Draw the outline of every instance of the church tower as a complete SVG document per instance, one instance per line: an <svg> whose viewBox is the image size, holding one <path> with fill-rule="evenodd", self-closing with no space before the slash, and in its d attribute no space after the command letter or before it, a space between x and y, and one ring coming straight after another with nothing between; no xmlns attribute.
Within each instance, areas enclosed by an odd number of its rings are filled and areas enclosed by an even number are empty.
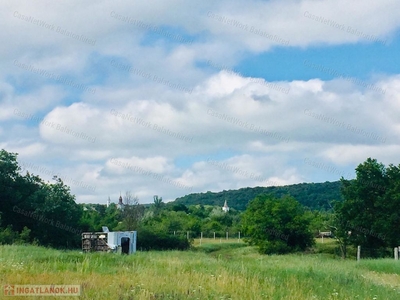
<svg viewBox="0 0 400 300"><path fill-rule="evenodd" d="M225 200L224 207L223 205L222 209L225 213L229 211L229 208L227 204L227 200Z"/></svg>
<svg viewBox="0 0 400 300"><path fill-rule="evenodd" d="M117 204L118 209L119 209L123 210L124 204L123 203L123 199L121 195L120 194L118 205Z"/></svg>

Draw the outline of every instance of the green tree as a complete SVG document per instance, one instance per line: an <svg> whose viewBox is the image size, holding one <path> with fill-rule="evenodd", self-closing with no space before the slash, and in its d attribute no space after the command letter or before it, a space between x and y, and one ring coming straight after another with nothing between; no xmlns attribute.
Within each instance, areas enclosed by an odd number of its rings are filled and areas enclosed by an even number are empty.
<svg viewBox="0 0 400 300"><path fill-rule="evenodd" d="M109 207L106 208L105 213L101 221L101 225L103 226L107 226L111 231L115 229L113 228L116 228L118 224L122 219L122 217L121 213L118 209L116 204L115 203L111 203Z"/></svg>
<svg viewBox="0 0 400 300"><path fill-rule="evenodd" d="M242 225L243 231L248 238L246 240L249 244L258 246L261 253L270 254L274 253L279 254L302 250L304 250L314 244L313 236L309 229L309 219L305 216L303 206L293 198L289 196L285 196L279 199L271 195L263 195L257 197L249 203L248 207L242 216Z"/></svg>
<svg viewBox="0 0 400 300"><path fill-rule="evenodd" d="M137 196L133 196L130 191L127 191L124 198L125 203L124 204L122 212L122 222L117 226L116 230L125 230L130 231L137 230L142 219L143 218L145 209L143 205L141 205Z"/></svg>
<svg viewBox="0 0 400 300"><path fill-rule="evenodd" d="M21 238L26 241L32 239L37 241L41 244L46 246L61 247L74 247L80 245L80 231L79 222L82 211L75 202L75 197L71 194L68 186L64 185L61 179L55 177L56 182L52 184L46 183L40 178L27 172L25 175L21 175L22 170L17 161L17 154L1 150L0 153L0 208L1 222L0 226L10 228L18 234L22 234ZM10 237L9 230L5 234Z"/></svg>
<svg viewBox="0 0 400 300"><path fill-rule="evenodd" d="M375 257L384 255L387 247L394 247L400 245L400 238L397 233L400 223L400 167L391 165L387 168L375 159L369 158L356 168L356 180L347 180L341 179L343 185L342 192L345 201L336 204L335 209L338 221L336 225L339 232L339 236L348 240L349 244L356 246L360 245L363 249L364 255Z"/></svg>
<svg viewBox="0 0 400 300"><path fill-rule="evenodd" d="M0 245L3 244L12 244L17 241L18 233L14 231L11 225L8 225L7 228L4 229L0 228Z"/></svg>
<svg viewBox="0 0 400 300"><path fill-rule="evenodd" d="M153 197L154 207L155 214L158 214L160 212L164 205L162 198L163 197L158 197L158 195L156 195Z"/></svg>
<svg viewBox="0 0 400 300"><path fill-rule="evenodd" d="M20 218L15 214L15 210L19 208L28 209L32 209L36 203L42 201L35 196L35 195L42 184L42 180L36 176L33 176L28 173L24 176L20 174L22 170L17 161L17 153L10 153L4 150L0 150L0 221L1 221L0 225L5 227L11 224L13 225L14 230L21 231L25 225L29 227L30 224L34 223L34 220L28 220L28 223L21 222Z"/></svg>
<svg viewBox="0 0 400 300"><path fill-rule="evenodd" d="M347 256L347 248L350 244L349 236L349 232L346 226L342 226L342 224L346 224L343 214L339 213L338 214L339 209L335 209L335 212L333 213L332 222L330 226L331 231L332 231L340 249L342 257L344 260ZM342 204L343 203L339 202L334 207L339 208Z"/></svg>
<svg viewBox="0 0 400 300"><path fill-rule="evenodd" d="M202 229L205 237L212 237L215 231L217 237L223 237L225 234L224 227L222 224L215 220L205 220Z"/></svg>
<svg viewBox="0 0 400 300"><path fill-rule="evenodd" d="M89 232L100 231L102 225L100 213L90 204L80 204L81 207L83 212L79 224L80 222L80 228L81 228L83 232Z"/></svg>
<svg viewBox="0 0 400 300"><path fill-rule="evenodd" d="M171 206L171 210L178 212L178 211L182 211L186 213L190 212L189 211L187 207L188 206L186 206L183 204L174 204Z"/></svg>
<svg viewBox="0 0 400 300"><path fill-rule="evenodd" d="M82 209L75 201L75 196L70 194L70 188L64 184L60 178L55 178L56 182L53 184L43 183L39 192L43 195L42 202L37 204L31 214L25 215L27 219L34 219L36 222L32 228L32 235L38 240L40 244L60 248L64 248L79 247L81 240L81 234L80 221L82 214Z"/></svg>
<svg viewBox="0 0 400 300"><path fill-rule="evenodd" d="M308 218L309 218L310 222L310 229L315 237L317 237L318 236L320 231L332 231L331 226L333 223L334 214L331 212L324 211L320 211L316 210L317 211L306 210L305 213Z"/></svg>

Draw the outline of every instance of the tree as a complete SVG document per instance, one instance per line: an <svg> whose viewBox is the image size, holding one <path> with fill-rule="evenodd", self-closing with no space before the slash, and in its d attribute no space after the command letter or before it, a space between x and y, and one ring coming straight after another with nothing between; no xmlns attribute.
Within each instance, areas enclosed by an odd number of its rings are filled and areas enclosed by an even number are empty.
<svg viewBox="0 0 400 300"><path fill-rule="evenodd" d="M158 197L158 195L156 195L153 197L155 212L155 214L158 214L161 210L164 205L162 198L163 197Z"/></svg>
<svg viewBox="0 0 400 300"><path fill-rule="evenodd" d="M390 165L387 169L382 163L378 163L376 159L368 158L365 162L359 165L356 169L356 180L347 180L341 179L343 185L342 190L344 201L336 204L335 211L338 217L338 221L336 225L340 237L348 239L349 244L356 246L360 245L364 248L363 253L368 256L375 257L384 255L386 247L397 247L400 243L400 238L398 235L398 229L400 225L400 167Z"/></svg>
<svg viewBox="0 0 400 300"><path fill-rule="evenodd" d="M189 211L187 207L188 206L186 206L183 204L173 204L171 210L174 211L179 212L177 211L182 211L186 213L190 212Z"/></svg>
<svg viewBox="0 0 400 300"><path fill-rule="evenodd" d="M22 230L24 226L29 224L19 223L19 220L14 213L15 207L21 207L25 209L31 209L39 199L35 199L34 194L39 190L42 183L42 180L36 176L32 176L28 172L26 176L20 175L21 169L17 161L18 153L10 153L4 150L0 150L0 211L1 221L0 226L5 226L13 224L14 230Z"/></svg>
<svg viewBox="0 0 400 300"><path fill-rule="evenodd" d="M115 229L117 226L119 221L121 221L121 214L117 207L118 206L114 203L111 203L109 207L107 209L106 207L105 213L101 221L101 225L103 226L107 226L111 231Z"/></svg>
<svg viewBox="0 0 400 300"><path fill-rule="evenodd" d="M29 218L24 214L26 219L34 219L35 221L32 227L28 227L32 230L32 235L43 245L61 248L68 248L80 246L81 238L81 233L80 222L82 215L82 207L75 203L75 196L70 194L70 188L64 184L60 178L56 178L56 183L51 184L47 183L42 184L39 194L43 197L41 202L36 204ZM18 214L23 215L21 210Z"/></svg>
<svg viewBox="0 0 400 300"><path fill-rule="evenodd" d="M33 239L46 246L61 247L76 247L80 242L80 231L79 222L82 212L79 206L75 202L75 197L71 195L69 187L64 184L61 179L55 178L56 182L52 184L46 183L40 178L27 172L23 176L17 161L17 154L1 150L0 153L0 225L9 228L7 232L12 229L25 241Z"/></svg>
<svg viewBox="0 0 400 300"><path fill-rule="evenodd" d="M334 217L332 212L322 211L315 211L307 210L306 208L305 213L308 218L309 218L310 222L310 229L315 237L318 236L320 231L331 231L331 227L330 227L333 223L333 217Z"/></svg>
<svg viewBox="0 0 400 300"><path fill-rule="evenodd" d="M120 227L117 229L130 231L135 230L139 227L139 224L144 214L144 206L139 203L139 199L137 196L133 196L131 192L127 191L124 197L124 199L125 203L123 207L122 218L122 223Z"/></svg>
<svg viewBox="0 0 400 300"><path fill-rule="evenodd" d="M295 251L304 250L314 244L313 236L309 228L309 219L305 216L303 206L293 198L289 196L285 196L279 199L271 195L262 195L257 197L249 203L248 207L242 216L242 224L243 232L249 237L245 240L251 245L258 246L261 253L270 254L281 254Z"/></svg>

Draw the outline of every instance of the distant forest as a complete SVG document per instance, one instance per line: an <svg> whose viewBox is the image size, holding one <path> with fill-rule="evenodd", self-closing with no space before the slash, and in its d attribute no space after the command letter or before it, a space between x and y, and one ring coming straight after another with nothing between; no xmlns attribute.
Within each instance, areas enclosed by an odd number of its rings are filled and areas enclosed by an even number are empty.
<svg viewBox="0 0 400 300"><path fill-rule="evenodd" d="M257 196L263 194L271 194L279 198L284 195L289 195L293 197L306 207L312 210L331 210L331 205L333 200L342 201L341 188L341 181L334 181L336 182L312 183L305 183L282 186L243 188L236 190L231 190L219 192L194 193L176 199L174 203L187 205L195 205L199 204L206 205L212 205L223 206L225 200L227 200L229 207L242 211L246 209L248 202Z"/></svg>

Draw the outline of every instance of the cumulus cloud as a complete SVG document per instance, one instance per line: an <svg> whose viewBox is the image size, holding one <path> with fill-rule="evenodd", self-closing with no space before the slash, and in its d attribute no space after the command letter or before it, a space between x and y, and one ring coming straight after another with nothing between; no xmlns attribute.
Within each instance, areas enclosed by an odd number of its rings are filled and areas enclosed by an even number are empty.
<svg viewBox="0 0 400 300"><path fill-rule="evenodd" d="M152 174L161 174L170 180L163 183L170 192L181 192L176 184L201 190L236 188L244 186L262 186L287 184L305 180L298 169L291 166L287 156L298 157L299 161L311 151L320 151L320 156L339 164L354 164L362 160L364 155L380 153L370 149L380 149L381 145L391 143L379 122L380 116L366 108L374 106L377 100L373 92L359 90L364 96L364 102L357 102L357 93L333 89L329 82L314 80L302 82L281 83L290 87L290 93L286 94L265 86L265 82L257 81L247 84L253 80L222 71L203 82L200 86L214 86L212 93L207 87L198 90L189 104L178 107L159 101L127 99L122 107L114 108L112 103L105 107L82 103L75 103L67 107L57 107L45 116L39 127L40 135L47 144L66 147L65 152L77 162L107 160L102 167L94 162L92 167L98 169L99 180L123 177L143 181L143 171ZM251 153L222 160L215 159L211 156L196 163L180 168L172 162L183 153L194 155L212 153L216 147ZM186 141L171 134L179 131L194 138ZM365 147L354 146L354 152L346 145L349 140L356 141ZM247 95L267 96L270 101L258 101ZM352 111L364 112L356 119L352 118ZM387 82L394 82L394 78L387 78ZM348 102L349 97L354 97L354 101ZM88 166L87 173L94 173ZM382 100L386 100L386 95L381 95ZM158 178L147 178L152 182ZM293 102L293 94L298 100ZM170 131L160 131L159 127ZM218 81L221 85L212 85ZM120 94L116 90L115 98ZM391 89L386 84L389 94ZM219 178L218 183L212 178ZM20 151L24 156L26 151Z"/></svg>
<svg viewBox="0 0 400 300"><path fill-rule="evenodd" d="M296 49L302 51L319 46L369 44L377 43L389 48L400 23L400 10L395 0L386 0L362 5L343 1L226 1L193 3L181 0L129 3L125 1L86 3L75 1L55 3L43 0L32 6L21 0L0 5L0 25L8 30L0 31L0 39L7 42L0 45L0 109L2 148L20 153L21 158L47 180L51 180L51 173L57 173L70 185L79 202L105 202L109 196L116 200L120 191L130 190L145 202L150 202L155 193L168 200L193 192L215 191L252 186L282 185L306 181L336 180L341 172L348 172L370 155L386 162L395 162L400 132L399 105L400 80L397 74L376 74L363 79L346 77L341 72L309 60L302 62L305 68L333 76L332 80L312 79L276 80L263 78L250 70L247 75L232 71L241 61L269 51ZM322 163L306 164L304 158L312 159ZM338 166L341 171L333 172L326 166Z"/></svg>

